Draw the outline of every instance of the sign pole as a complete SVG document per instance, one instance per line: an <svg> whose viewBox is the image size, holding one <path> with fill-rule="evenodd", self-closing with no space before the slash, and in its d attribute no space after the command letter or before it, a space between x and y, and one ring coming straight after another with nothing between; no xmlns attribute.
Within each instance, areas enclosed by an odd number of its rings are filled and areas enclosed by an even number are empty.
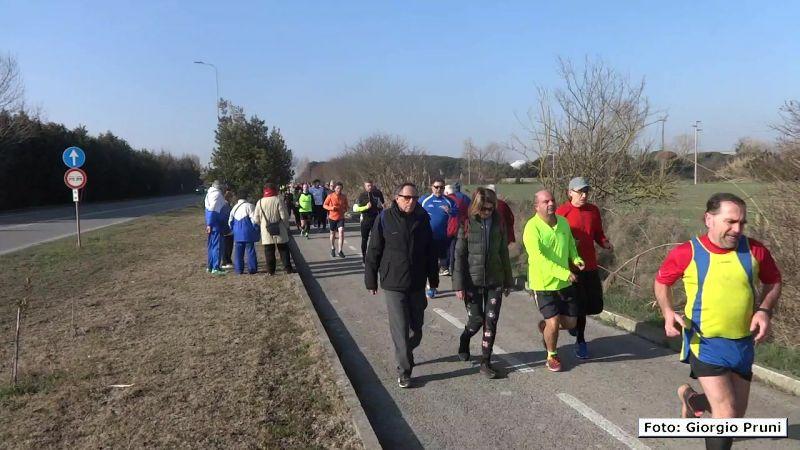
<svg viewBox="0 0 800 450"><path fill-rule="evenodd" d="M75 198L75 211L76 217L77 239L77 247L80 248L81 246L81 229L80 225L79 206L79 201L76 195ZM75 189L74 191L75 193L79 190Z"/></svg>
<svg viewBox="0 0 800 450"><path fill-rule="evenodd" d="M77 235L77 247L81 248L81 234L79 208L80 199L79 190L85 186L87 179L87 174L79 168L84 164L86 159L84 150L73 146L66 149L62 154L62 160L68 168L64 176L64 181L67 186L72 189L73 201L75 204L76 229Z"/></svg>

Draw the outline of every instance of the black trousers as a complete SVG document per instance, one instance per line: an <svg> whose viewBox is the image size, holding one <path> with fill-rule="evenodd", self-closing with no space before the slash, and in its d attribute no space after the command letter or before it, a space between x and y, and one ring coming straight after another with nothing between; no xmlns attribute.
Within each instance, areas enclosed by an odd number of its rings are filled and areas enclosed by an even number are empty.
<svg viewBox="0 0 800 450"><path fill-rule="evenodd" d="M362 261L364 261L366 253L369 236L374 224L374 222L377 216L376 215L370 216L364 215L362 220L360 224L361 236L361 243Z"/></svg>
<svg viewBox="0 0 800 450"><path fill-rule="evenodd" d="M325 211L322 205L318 205L314 204L313 207L314 223L315 227L319 228L321 227L325 227Z"/></svg>
<svg viewBox="0 0 800 450"><path fill-rule="evenodd" d="M466 291L467 297L464 301L468 316L467 323L461 337L462 341L467 341L479 331L483 328L484 331L482 341L482 355L487 361L490 359L494 343L499 315L502 303L502 297L503 291L502 287L475 287Z"/></svg>
<svg viewBox="0 0 800 450"><path fill-rule="evenodd" d="M276 269L276 256L275 251L276 245L273 244L269 245L264 245L267 273L274 274ZM293 270L290 259L288 244L283 244L277 244L277 249L280 254L280 258L282 262L285 273L293 273Z"/></svg>
<svg viewBox="0 0 800 450"><path fill-rule="evenodd" d="M224 248L222 259L222 265L232 265L232 253L234 245L233 234L223 236Z"/></svg>

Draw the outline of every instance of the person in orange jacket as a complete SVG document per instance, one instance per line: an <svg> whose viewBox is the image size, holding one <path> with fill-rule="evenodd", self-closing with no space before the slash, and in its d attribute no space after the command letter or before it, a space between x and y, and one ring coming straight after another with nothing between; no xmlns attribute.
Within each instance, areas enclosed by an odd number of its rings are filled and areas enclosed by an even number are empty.
<svg viewBox="0 0 800 450"><path fill-rule="evenodd" d="M334 183L334 191L327 196L323 204L323 208L328 211L328 218L330 230L331 257L335 258L337 255L335 248L335 240L338 231L338 256L344 259L343 247L344 239L345 213L349 207L347 197L342 193L343 185L342 181Z"/></svg>

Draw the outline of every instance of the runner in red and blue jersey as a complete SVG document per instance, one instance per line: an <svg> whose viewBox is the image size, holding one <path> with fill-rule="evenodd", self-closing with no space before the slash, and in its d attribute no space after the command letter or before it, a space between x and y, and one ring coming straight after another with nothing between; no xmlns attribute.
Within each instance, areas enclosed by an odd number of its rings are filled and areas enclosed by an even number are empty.
<svg viewBox="0 0 800 450"><path fill-rule="evenodd" d="M708 231L706 235L694 238L672 250L660 268L654 284L655 294L665 320L665 332L668 337L683 336L682 361L690 365L692 377L699 380L704 392L698 395L687 383L678 389L684 417L699 416L708 408L714 418L744 418L748 403L754 356L754 343L764 342L769 330L773 310L777 304L781 289L781 275L769 252L763 244L744 235L746 220L746 203L740 198L730 193L717 193L708 200L704 218ZM671 286L679 279L683 280L687 301L683 316L673 310ZM706 438L706 448L717 449L731 448L732 438ZM760 290L755 290L758 280L762 285Z"/></svg>

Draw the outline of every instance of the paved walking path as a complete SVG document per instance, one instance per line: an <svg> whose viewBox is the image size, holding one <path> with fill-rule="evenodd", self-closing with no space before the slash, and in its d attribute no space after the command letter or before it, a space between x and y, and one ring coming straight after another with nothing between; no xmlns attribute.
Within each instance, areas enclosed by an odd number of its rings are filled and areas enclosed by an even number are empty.
<svg viewBox="0 0 800 450"><path fill-rule="evenodd" d="M479 374L477 362L460 362L456 356L458 337L467 314L450 289L450 279L443 276L440 288L444 295L428 302L422 344L415 353L414 388L403 390L397 386L383 295L370 296L364 288L360 251L360 237L357 224L347 224L345 258L330 258L327 232L312 234L310 239L294 236L302 257L295 261L326 328L382 445L387 448L704 448L702 439L637 439L639 417L678 417L679 405L675 391L678 385L688 380L688 367L678 361L676 355L645 340L592 320L586 326L592 360L581 361L574 358L573 338L563 331L558 341L565 372L552 374L543 367L545 354L536 325L541 315L526 294L518 292L503 300L496 342L495 365L511 370L507 378L489 381ZM800 448L800 399L754 382L748 417L789 417L790 439L780 439L738 440L734 448ZM480 354L480 335L473 337L471 354Z"/></svg>

